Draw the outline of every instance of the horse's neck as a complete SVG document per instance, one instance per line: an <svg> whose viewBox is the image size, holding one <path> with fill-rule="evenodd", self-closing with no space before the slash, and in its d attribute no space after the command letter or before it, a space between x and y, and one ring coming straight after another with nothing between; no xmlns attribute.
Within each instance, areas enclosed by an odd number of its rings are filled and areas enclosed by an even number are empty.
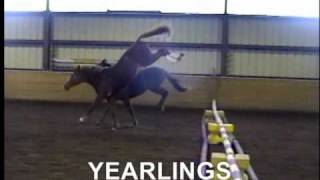
<svg viewBox="0 0 320 180"><path fill-rule="evenodd" d="M86 82L89 84L93 87L94 87L95 90L97 90L99 83L99 82L101 78L101 71L96 71L98 70L91 68L93 69L87 69L84 71L86 78Z"/></svg>

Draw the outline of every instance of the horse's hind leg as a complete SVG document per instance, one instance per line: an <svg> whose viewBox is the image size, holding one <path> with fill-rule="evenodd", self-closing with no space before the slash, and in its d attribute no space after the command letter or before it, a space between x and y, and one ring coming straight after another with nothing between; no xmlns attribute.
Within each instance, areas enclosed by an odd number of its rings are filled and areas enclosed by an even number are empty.
<svg viewBox="0 0 320 180"><path fill-rule="evenodd" d="M133 108L131 104L129 99L127 99L123 101L126 107L129 111L132 118L133 124L133 126L136 126L138 124L138 120L137 119Z"/></svg>
<svg viewBox="0 0 320 180"><path fill-rule="evenodd" d="M110 108L108 104L107 107L101 119L96 122L97 125L101 124L104 120L107 115L110 111Z"/></svg>
<svg viewBox="0 0 320 180"><path fill-rule="evenodd" d="M165 101L168 95L169 94L167 90L161 87L157 87L159 88L154 88L149 90L152 91L154 93L161 95L161 98L158 104L158 108L159 106L161 110L163 113L165 110Z"/></svg>
<svg viewBox="0 0 320 180"><path fill-rule="evenodd" d="M115 105L114 103L112 106L111 112L112 114L111 113L113 120L113 125L112 130L115 131L119 128L120 128L120 125L116 117L115 110L116 112Z"/></svg>
<svg viewBox="0 0 320 180"><path fill-rule="evenodd" d="M114 111L112 111L113 125L112 130L115 131L117 130L119 126L117 120L116 116Z"/></svg>

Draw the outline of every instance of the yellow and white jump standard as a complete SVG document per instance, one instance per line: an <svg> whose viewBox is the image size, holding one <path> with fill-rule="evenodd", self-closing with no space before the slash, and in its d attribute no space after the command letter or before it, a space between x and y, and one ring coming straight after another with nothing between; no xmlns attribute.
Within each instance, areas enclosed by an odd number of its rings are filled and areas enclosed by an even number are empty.
<svg viewBox="0 0 320 180"><path fill-rule="evenodd" d="M224 111L217 110L216 100L212 100L212 110L205 110L203 117L202 124L202 134L203 142L200 162L210 161L216 167L217 164L221 162L226 162L229 164L229 168L231 175L230 180L259 180L250 164L250 157L247 153L246 155L233 134L235 130L235 125L228 123ZM214 152L210 149L217 149L213 147L217 147L222 144L223 146L224 152ZM213 152L208 152L210 150ZM203 173L205 170L203 168Z"/></svg>

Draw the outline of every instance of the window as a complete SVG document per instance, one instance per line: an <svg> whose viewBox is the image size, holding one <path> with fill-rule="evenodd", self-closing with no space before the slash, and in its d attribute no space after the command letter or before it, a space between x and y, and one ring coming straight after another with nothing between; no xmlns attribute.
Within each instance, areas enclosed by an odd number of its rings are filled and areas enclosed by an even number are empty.
<svg viewBox="0 0 320 180"><path fill-rule="evenodd" d="M109 10L114 11L159 11L165 13L189 13L212 14L224 13L224 0L162 0L102 0L50 0L50 10L55 11L72 11L97 12L104 12Z"/></svg>
<svg viewBox="0 0 320 180"><path fill-rule="evenodd" d="M46 8L46 0L6 0L4 1L5 11L44 11Z"/></svg>
<svg viewBox="0 0 320 180"><path fill-rule="evenodd" d="M319 17L319 0L264 0L228 0L228 13L233 14L259 15L263 15L284 16L292 16L315 17Z"/></svg>
<svg viewBox="0 0 320 180"><path fill-rule="evenodd" d="M91 12L105 12L109 10L112 11L157 11L165 13L179 13L220 14L224 12L224 6L225 0L50 0L50 11ZM258 15L289 16L319 17L319 0L240 0L228 0L228 13L231 14ZM5 0L5 11L44 11L46 7L46 0Z"/></svg>

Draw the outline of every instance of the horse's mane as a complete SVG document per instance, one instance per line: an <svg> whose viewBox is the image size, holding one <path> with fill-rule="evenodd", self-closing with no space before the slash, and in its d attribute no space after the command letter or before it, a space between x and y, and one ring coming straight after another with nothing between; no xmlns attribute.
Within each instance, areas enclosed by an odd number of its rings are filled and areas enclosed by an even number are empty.
<svg viewBox="0 0 320 180"><path fill-rule="evenodd" d="M108 68L106 68L99 66L81 66L79 70L78 68L78 72L80 72L80 73L85 75L88 76L96 75L102 72L103 71L104 71ZM108 71L110 70L106 70Z"/></svg>

